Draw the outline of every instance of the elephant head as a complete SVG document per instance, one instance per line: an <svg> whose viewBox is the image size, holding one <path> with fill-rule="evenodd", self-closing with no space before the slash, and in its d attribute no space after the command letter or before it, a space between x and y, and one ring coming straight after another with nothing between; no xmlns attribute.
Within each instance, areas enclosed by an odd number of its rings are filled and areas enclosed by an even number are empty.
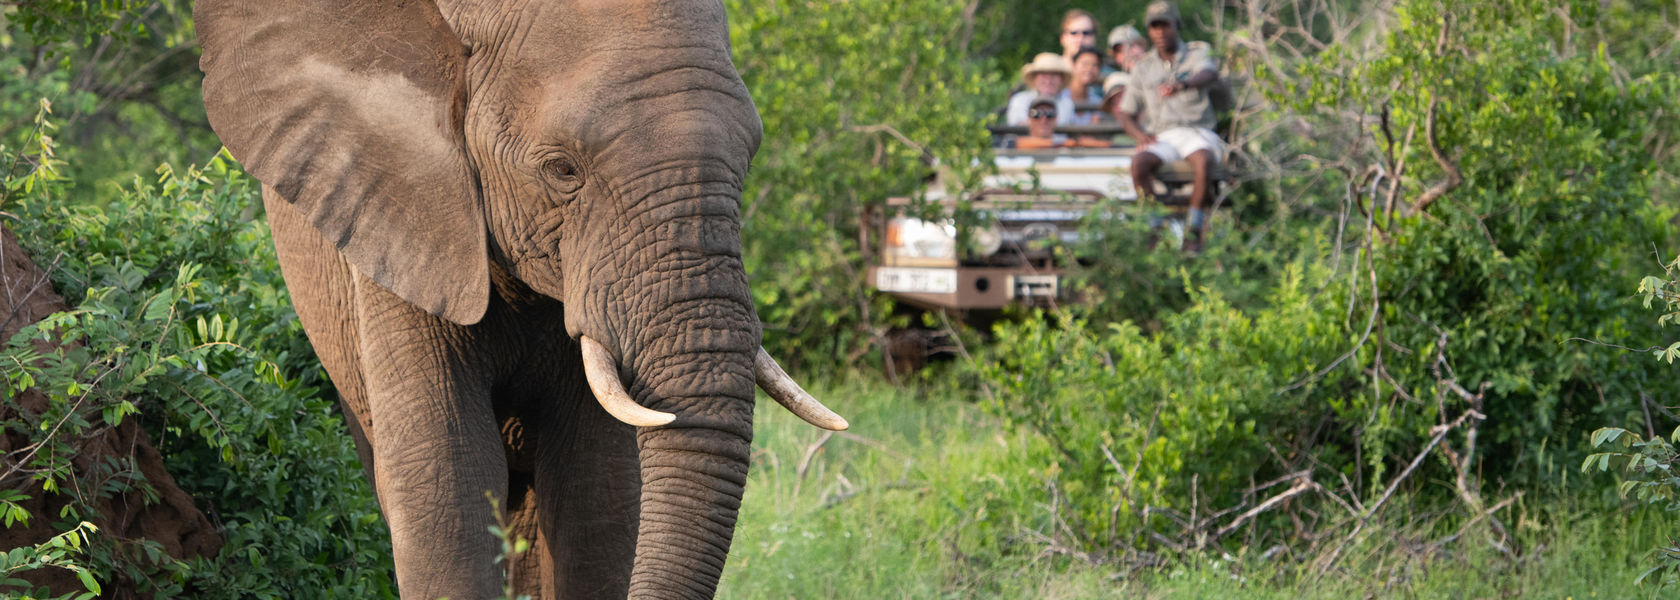
<svg viewBox="0 0 1680 600"><path fill-rule="evenodd" d="M566 331L581 342L591 389L610 413L635 426L644 488L631 596L709 595L721 571L745 481L755 381L796 413L819 426L843 430L846 422L801 392L759 347L760 332L740 255L739 202L746 169L761 140L761 122L730 57L724 9L717 0L576 0L545 2L306 0L199 0L194 14L203 51L204 95L211 124L245 168L307 218L356 270L413 305L462 326L476 323L497 295L519 287L563 302Z"/></svg>

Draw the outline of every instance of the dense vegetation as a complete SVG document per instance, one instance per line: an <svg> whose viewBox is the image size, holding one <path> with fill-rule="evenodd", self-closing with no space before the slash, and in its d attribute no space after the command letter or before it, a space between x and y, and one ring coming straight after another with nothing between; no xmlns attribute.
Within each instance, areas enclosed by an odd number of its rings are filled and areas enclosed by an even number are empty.
<svg viewBox="0 0 1680 600"><path fill-rule="evenodd" d="M1428 1L1239 3L1219 14L1188 13L1193 37L1214 40L1245 100L1230 120L1242 178L1201 257L1147 249L1142 223L1093 219L1079 255L1101 257L1077 273L1084 304L1016 317L990 332L955 331L970 355L893 388L877 370L882 335L909 322L866 286L859 210L914 191L935 166L974 182L986 158L984 123L1030 52L1051 47L1064 2L730 1L732 46L767 130L743 202L745 251L768 347L808 377L831 381L825 400L854 419L854 433L834 435L794 427L781 412L761 412L753 479L723 593L735 596L1079 597L1130 593L1346 596L1410 588L1421 595L1486 595L1544 589L1607 595L1674 580L1675 427L1672 329L1680 291L1672 255L1680 163L1680 16L1672 4L1644 0L1466 3ZM391 597L389 544L325 380L291 312L252 182L217 147L197 100L196 54L187 2L130 0L6 5L0 48L0 158L4 217L74 308L24 332L23 337L71 342L45 354L20 338L0 359L9 411L24 388L47 394L51 409L5 425L40 442L40 452L7 457L0 516L52 521L65 535L56 544L4 554L2 578L46 563L163 597ZM227 544L217 557L184 563L82 526L86 514L27 515L16 506L17 494L111 494L148 485L120 462L81 472L67 468L72 439L129 418L143 423L181 484L216 518ZM1117 2L1097 12L1105 28L1141 13L1143 2ZM1653 547L1669 562L1628 563Z"/></svg>

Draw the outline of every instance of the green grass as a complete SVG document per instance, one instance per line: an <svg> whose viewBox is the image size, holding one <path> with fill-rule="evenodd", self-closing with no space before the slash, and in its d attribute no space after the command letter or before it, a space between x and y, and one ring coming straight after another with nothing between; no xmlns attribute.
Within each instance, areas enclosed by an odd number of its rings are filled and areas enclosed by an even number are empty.
<svg viewBox="0 0 1680 600"><path fill-rule="evenodd" d="M1031 459L1043 449L1029 435L1006 431L972 404L953 398L923 396L865 380L831 385L817 396L851 420L852 431L827 437L766 400L758 407L753 468L719 598L1319 598L1338 600L1358 598L1654 598L1680 596L1680 590L1633 586L1632 582L1648 565L1647 552L1675 531L1672 516L1653 510L1621 510L1597 500L1579 499L1543 507L1524 505L1508 523L1521 539L1524 557L1513 562L1470 537L1425 557L1391 544L1416 526L1398 522L1376 528L1348 550L1339 571L1320 577L1300 563L1202 554L1174 559L1166 567L1129 571L1113 565L1096 566L1048 551L1037 533L1051 530L1046 466ZM1387 518L1404 519L1398 506Z"/></svg>

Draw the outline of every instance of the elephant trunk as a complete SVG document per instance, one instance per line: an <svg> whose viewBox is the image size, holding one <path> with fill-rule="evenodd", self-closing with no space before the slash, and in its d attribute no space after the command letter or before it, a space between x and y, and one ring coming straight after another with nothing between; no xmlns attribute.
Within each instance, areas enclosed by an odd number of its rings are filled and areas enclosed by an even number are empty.
<svg viewBox="0 0 1680 600"><path fill-rule="evenodd" d="M643 228L642 267L614 294L625 302L617 328L620 370L628 394L639 406L675 417L669 423L637 427L637 440L642 482L639 531L630 584L630 598L712 598L723 569L747 478L755 384L755 358L759 350L760 332L739 254L739 229L734 198L713 196L694 200L666 200L655 194L648 203L659 225Z"/></svg>
<svg viewBox="0 0 1680 600"><path fill-rule="evenodd" d="M714 430L653 428L642 431L639 438L643 482L640 523L629 598L713 598L731 542L747 474L749 441L732 434Z"/></svg>
<svg viewBox="0 0 1680 600"><path fill-rule="evenodd" d="M753 364L758 338L756 323L739 323L718 331L714 323L677 325L667 339L677 341L638 355L636 372L640 374L630 389L641 405L676 416L669 425L638 428L637 438L642 480L640 522L630 588L630 598L711 598L723 569L746 482L752 434Z"/></svg>

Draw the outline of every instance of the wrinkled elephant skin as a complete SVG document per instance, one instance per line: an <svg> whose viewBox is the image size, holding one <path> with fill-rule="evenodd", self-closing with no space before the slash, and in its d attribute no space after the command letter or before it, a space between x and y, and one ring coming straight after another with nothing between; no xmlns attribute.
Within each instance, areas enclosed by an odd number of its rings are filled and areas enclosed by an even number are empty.
<svg viewBox="0 0 1680 600"><path fill-rule="evenodd" d="M233 155L263 184L263 196L285 277L304 327L338 390L393 539L398 584L404 598L492 599L510 577L522 593L544 598L710 598L728 551L746 477L760 330L740 258L741 183L761 137L761 123L730 57L724 9L713 1L583 0L528 3L331 0L198 0L195 10L209 120ZM637 428L612 418L592 396L579 350L582 339L600 343L635 410L670 417ZM535 542L506 572L494 560L499 551L487 490L505 506L513 533Z"/></svg>

